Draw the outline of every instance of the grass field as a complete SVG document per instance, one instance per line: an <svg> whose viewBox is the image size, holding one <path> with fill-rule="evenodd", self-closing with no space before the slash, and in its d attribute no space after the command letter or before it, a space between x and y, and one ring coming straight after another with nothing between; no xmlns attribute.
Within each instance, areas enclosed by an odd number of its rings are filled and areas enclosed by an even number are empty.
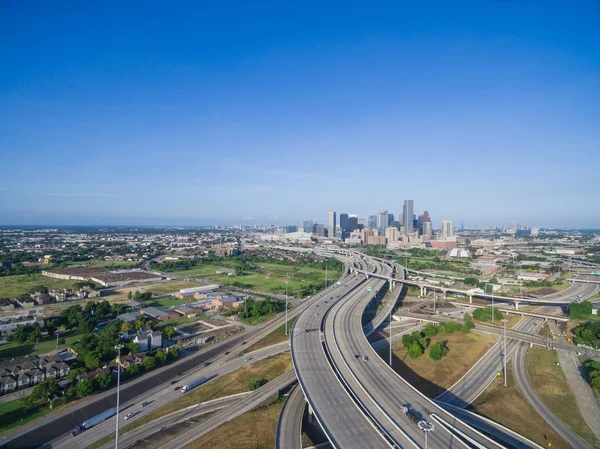
<svg viewBox="0 0 600 449"><path fill-rule="evenodd" d="M439 334L431 339L431 344L447 339L449 351L447 355L439 361L432 360L429 356L429 347L423 356L415 359L408 356L408 352L402 343L397 343L392 346L394 356L392 364L394 370L404 377L416 388L429 397L435 397L451 386L466 373L477 360L493 345L495 338L490 335L481 335L471 332L466 334L461 332L455 332L451 334ZM378 352L385 361L389 359L389 349Z"/></svg>
<svg viewBox="0 0 600 449"><path fill-rule="evenodd" d="M0 298L14 298L30 292L34 288L38 286L44 286L49 289L58 288L70 288L78 281L65 280L50 278L38 273L34 274L7 276L0 277Z"/></svg>
<svg viewBox="0 0 600 449"><path fill-rule="evenodd" d="M270 449L275 447L276 432L279 415L283 406L284 400L280 399L267 406L261 407L246 413L210 432L185 448L188 449L212 449L216 448L239 449Z"/></svg>
<svg viewBox="0 0 600 449"><path fill-rule="evenodd" d="M256 350L289 340L289 335L285 335L285 322L283 325L265 337L249 347L243 353L249 353ZM292 319L288 320L288 332L291 330L297 318Z"/></svg>
<svg viewBox="0 0 600 449"><path fill-rule="evenodd" d="M551 442L552 448L561 449L567 449L571 447L557 434L547 424L529 405L517 389L512 377L511 362L507 366L507 387L503 387L503 377L497 377L493 382L476 400L470 408L478 413L511 429L545 447Z"/></svg>
<svg viewBox="0 0 600 449"><path fill-rule="evenodd" d="M199 278L205 281L214 282L223 285L230 286L235 283L239 283L251 285L250 289L275 294L285 294L285 282L289 276L288 293L291 295L310 284L322 284L325 280L325 270L291 265L281 265L273 263L253 263L259 269L240 276L217 275L215 271L222 267L231 268L236 265L232 262L225 262L221 264L209 264L196 267L189 270L177 272L178 276L186 278ZM339 278L340 273L329 269L327 278L331 281Z"/></svg>
<svg viewBox="0 0 600 449"><path fill-rule="evenodd" d="M216 379L185 394L179 399L163 406L130 424L122 427L120 431L121 435L161 417L189 406L210 400L243 392L249 391L248 383L255 380L263 380L270 381L292 369L291 355L286 353L250 364ZM113 440L115 436L113 433L100 440L86 449L96 449Z"/></svg>
<svg viewBox="0 0 600 449"><path fill-rule="evenodd" d="M574 393L558 363L558 357L555 351L549 351L545 349L535 347L527 352L527 374L532 385L540 397L552 412L586 441L596 447L600 447L600 442L588 427L579 410Z"/></svg>
<svg viewBox="0 0 600 449"><path fill-rule="evenodd" d="M15 400L1 404L0 405L0 434L25 424L43 416L53 411L47 404L41 404L25 412L20 405L20 400Z"/></svg>
<svg viewBox="0 0 600 449"><path fill-rule="evenodd" d="M57 349L56 340L56 336L47 340L39 342L36 349L35 343L27 343L15 342L15 341L0 345L0 361L17 357L22 357L31 354L44 354ZM65 337L65 343L58 345L58 349L65 349L72 346L77 341L81 338L81 335L75 334L73 330L60 335L60 337Z"/></svg>

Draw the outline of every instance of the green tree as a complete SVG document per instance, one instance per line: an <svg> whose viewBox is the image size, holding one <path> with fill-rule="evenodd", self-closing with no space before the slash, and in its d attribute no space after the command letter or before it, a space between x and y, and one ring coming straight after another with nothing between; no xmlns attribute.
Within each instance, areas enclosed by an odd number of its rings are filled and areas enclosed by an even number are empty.
<svg viewBox="0 0 600 449"><path fill-rule="evenodd" d="M438 327L432 324L428 324L423 330L424 335L429 338L433 337L433 336L437 335L438 331Z"/></svg>
<svg viewBox="0 0 600 449"><path fill-rule="evenodd" d="M249 382L248 386L249 390L253 391L259 388L263 385L263 381L259 380L255 380L250 382Z"/></svg>
<svg viewBox="0 0 600 449"><path fill-rule="evenodd" d="M132 292L130 290L127 295L127 299L130 300L134 299L133 298Z"/></svg>
<svg viewBox="0 0 600 449"><path fill-rule="evenodd" d="M166 337L169 341L173 335L175 332L175 331L174 327L170 326L166 326L162 332Z"/></svg>
<svg viewBox="0 0 600 449"><path fill-rule="evenodd" d="M26 413L27 412L31 409L36 406L37 402L35 398L30 395L19 400L19 403Z"/></svg>
<svg viewBox="0 0 600 449"><path fill-rule="evenodd" d="M76 393L79 398L82 398L87 396L94 392L94 386L92 381L90 380L85 379L80 381L79 381L76 386Z"/></svg>
<svg viewBox="0 0 600 449"><path fill-rule="evenodd" d="M66 343L66 339L63 337L59 337L58 340L58 344L60 345L64 345Z"/></svg>
<svg viewBox="0 0 600 449"><path fill-rule="evenodd" d="M95 381L99 388L104 389L108 387L112 382L112 378L110 374L106 373L100 373L95 377Z"/></svg>
<svg viewBox="0 0 600 449"><path fill-rule="evenodd" d="M423 350L419 343L415 342L410 346L408 353L411 358L417 358L423 355Z"/></svg>
<svg viewBox="0 0 600 449"><path fill-rule="evenodd" d="M121 327L120 328L121 332L125 333L129 332L132 328L132 326L130 322L129 322L126 321L121 323Z"/></svg>
<svg viewBox="0 0 600 449"><path fill-rule="evenodd" d="M47 400L50 396L54 394L58 391L59 387L58 383L56 379L51 378L45 380L38 384L34 387L31 393L31 397L36 401L43 400Z"/></svg>
<svg viewBox="0 0 600 449"><path fill-rule="evenodd" d="M178 357L179 355L179 348L176 346L174 346L169 349L167 354L168 356L169 357L174 359Z"/></svg>
<svg viewBox="0 0 600 449"><path fill-rule="evenodd" d="M146 370L150 370L154 368L156 364L155 358L150 356L147 356L143 358L142 363L144 367Z"/></svg>
<svg viewBox="0 0 600 449"><path fill-rule="evenodd" d="M138 375L140 372L140 366L136 364L131 364L127 369L127 375L131 377Z"/></svg>
<svg viewBox="0 0 600 449"><path fill-rule="evenodd" d="M135 291L134 296L133 294L133 299L136 301L140 301L141 299L141 293L139 291Z"/></svg>
<svg viewBox="0 0 600 449"><path fill-rule="evenodd" d="M92 371L99 368L100 366L100 359L98 355L94 353L89 353L85 355L84 359L84 363L86 367L89 371Z"/></svg>
<svg viewBox="0 0 600 449"><path fill-rule="evenodd" d="M167 361L167 357L165 353L160 349L158 350L157 351L155 356L157 364L163 364Z"/></svg>

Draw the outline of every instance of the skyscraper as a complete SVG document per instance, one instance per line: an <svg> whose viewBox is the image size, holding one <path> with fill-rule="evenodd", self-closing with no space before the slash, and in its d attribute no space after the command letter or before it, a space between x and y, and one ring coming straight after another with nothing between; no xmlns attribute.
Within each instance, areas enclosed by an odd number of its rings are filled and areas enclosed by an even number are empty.
<svg viewBox="0 0 600 449"><path fill-rule="evenodd" d="M404 234L409 235L407 234L412 234L413 230L413 200L405 200L403 208L403 218Z"/></svg>
<svg viewBox="0 0 600 449"><path fill-rule="evenodd" d="M449 220L443 220L442 223L441 235L442 239L444 239L452 237L452 222Z"/></svg>
<svg viewBox="0 0 600 449"><path fill-rule="evenodd" d="M385 211L383 211L377 215L377 225L378 235L380 236L384 236L385 234L385 230L389 225L388 213L386 209Z"/></svg>
<svg viewBox="0 0 600 449"><path fill-rule="evenodd" d="M430 217L428 211L424 211L423 216L423 232L422 230L423 235L432 236L432 225Z"/></svg>
<svg viewBox="0 0 600 449"><path fill-rule="evenodd" d="M373 229L375 229L377 226L377 216L375 215L370 215L368 218L367 227Z"/></svg>
<svg viewBox="0 0 600 449"><path fill-rule="evenodd" d="M332 238L335 237L336 229L336 213L334 210L333 212L329 212L328 217L328 237Z"/></svg>
<svg viewBox="0 0 600 449"><path fill-rule="evenodd" d="M350 232L351 232L358 229L358 217L355 215L349 215L349 220Z"/></svg>
<svg viewBox="0 0 600 449"><path fill-rule="evenodd" d="M347 213L341 213L339 216L341 232L344 239L350 231L350 228L349 217Z"/></svg>
<svg viewBox="0 0 600 449"><path fill-rule="evenodd" d="M309 233L312 234L314 230L314 221L310 220L305 220L303 223L303 230L305 233Z"/></svg>

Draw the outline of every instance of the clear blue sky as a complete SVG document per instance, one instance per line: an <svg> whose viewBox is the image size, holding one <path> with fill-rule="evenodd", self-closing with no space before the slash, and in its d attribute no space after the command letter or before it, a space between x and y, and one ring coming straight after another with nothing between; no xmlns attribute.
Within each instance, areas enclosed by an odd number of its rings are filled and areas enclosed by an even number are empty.
<svg viewBox="0 0 600 449"><path fill-rule="evenodd" d="M385 208L398 215L404 199L414 199L416 214L428 209L435 226L444 218L470 225L507 224L511 220L528 225L600 227L598 171L600 167L600 3L594 0L562 1L446 1L370 3L360 2L172 2L83 2L9 1L0 3L0 224L199 224L254 222L298 223L305 218L325 222L328 209L366 216Z"/></svg>

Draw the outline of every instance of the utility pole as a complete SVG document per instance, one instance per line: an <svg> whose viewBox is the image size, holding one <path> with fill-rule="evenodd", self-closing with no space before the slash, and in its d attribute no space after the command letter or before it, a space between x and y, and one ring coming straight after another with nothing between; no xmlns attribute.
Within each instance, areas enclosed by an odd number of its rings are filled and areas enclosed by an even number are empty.
<svg viewBox="0 0 600 449"><path fill-rule="evenodd" d="M288 286L289 280L287 280L285 281L286 287L286 310L285 329L285 335L288 335Z"/></svg>
<svg viewBox="0 0 600 449"><path fill-rule="evenodd" d="M120 351L124 346L123 344L119 344L114 347L118 351L117 360L117 367L118 373L117 380L118 378L117 387L117 402L115 420L116 420L115 443L115 449L118 449L119 429L119 411L120 389L120 369L121 365L120 358Z"/></svg>
<svg viewBox="0 0 600 449"><path fill-rule="evenodd" d="M502 320L504 324L504 347L503 354L504 376L504 385L506 388L507 384L507 336L506 325L508 321L506 318L502 319Z"/></svg>
<svg viewBox="0 0 600 449"><path fill-rule="evenodd" d="M328 269L327 258L326 261L326 284L325 288L327 288L328 284Z"/></svg>

